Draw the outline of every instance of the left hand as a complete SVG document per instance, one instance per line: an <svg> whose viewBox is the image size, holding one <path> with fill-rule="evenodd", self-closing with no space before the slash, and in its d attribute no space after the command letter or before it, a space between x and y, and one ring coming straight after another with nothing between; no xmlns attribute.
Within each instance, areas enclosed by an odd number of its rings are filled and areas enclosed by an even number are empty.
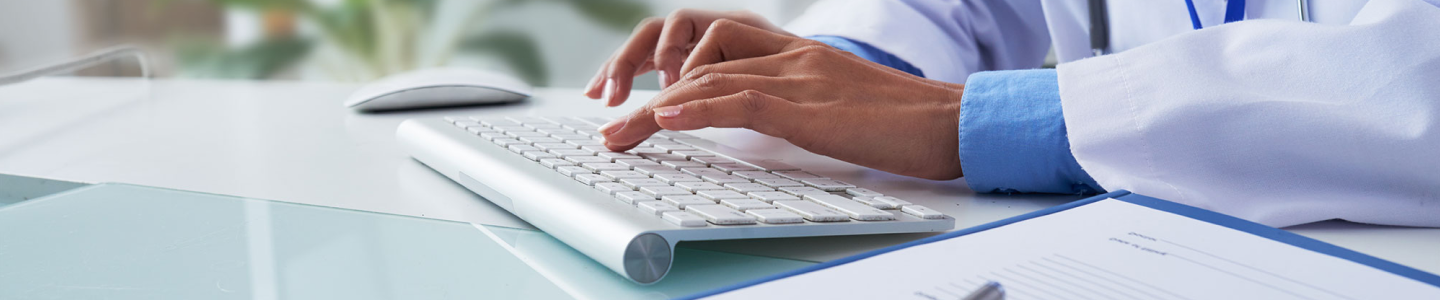
<svg viewBox="0 0 1440 300"><path fill-rule="evenodd" d="M664 90L641 109L601 127L608 147L617 151L632 148L660 129L691 130L708 127L749 128L761 133L782 138L806 150L864 166L898 174L933 179L952 179L962 176L958 154L958 121L963 85L925 79L883 66L815 41L771 32L728 20L720 20L713 23L681 69L682 79Z"/></svg>

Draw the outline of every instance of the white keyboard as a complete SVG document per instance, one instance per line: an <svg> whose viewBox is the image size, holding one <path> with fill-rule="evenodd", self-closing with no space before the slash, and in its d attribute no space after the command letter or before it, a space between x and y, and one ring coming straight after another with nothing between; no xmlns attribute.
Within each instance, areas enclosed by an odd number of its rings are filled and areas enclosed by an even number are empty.
<svg viewBox="0 0 1440 300"><path fill-rule="evenodd" d="M799 169L777 161L755 158L758 154L745 153L684 133L662 130L636 148L623 152L608 151L596 129L608 119L567 117L512 117L504 118L448 117L407 120L397 131L397 139L414 158L623 275L639 283L654 283L668 272L675 243L682 241L944 231L954 227L954 219L937 211L877 192Z"/></svg>

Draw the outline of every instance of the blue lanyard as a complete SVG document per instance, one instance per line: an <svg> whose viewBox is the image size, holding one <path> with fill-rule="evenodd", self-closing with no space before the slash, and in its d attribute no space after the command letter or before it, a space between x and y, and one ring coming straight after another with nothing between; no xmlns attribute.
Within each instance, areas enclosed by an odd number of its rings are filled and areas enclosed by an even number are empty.
<svg viewBox="0 0 1440 300"><path fill-rule="evenodd" d="M1228 0L1224 19L1224 23L1228 23L1243 20L1245 11L1245 0ZM1185 0L1194 30L1203 28L1198 16L1193 0Z"/></svg>

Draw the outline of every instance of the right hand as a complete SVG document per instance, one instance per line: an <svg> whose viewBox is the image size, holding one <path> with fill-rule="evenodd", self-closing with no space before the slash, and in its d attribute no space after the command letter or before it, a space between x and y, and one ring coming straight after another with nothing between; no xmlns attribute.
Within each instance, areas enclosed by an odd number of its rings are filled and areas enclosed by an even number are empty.
<svg viewBox="0 0 1440 300"><path fill-rule="evenodd" d="M751 11L731 11L727 12L681 9L664 18L654 17L642 20L627 42L603 64L584 90L584 95L592 99L601 99L609 107L619 106L628 98L635 77L653 70L658 71L660 84L663 89L676 82L685 74L678 74L694 47L704 36L706 31L715 20L725 19L773 32L794 36Z"/></svg>

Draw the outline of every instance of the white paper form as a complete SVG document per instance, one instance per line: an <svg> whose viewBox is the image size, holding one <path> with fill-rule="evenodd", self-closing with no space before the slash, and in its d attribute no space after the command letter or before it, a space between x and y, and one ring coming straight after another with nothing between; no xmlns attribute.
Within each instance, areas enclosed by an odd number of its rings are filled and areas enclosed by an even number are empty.
<svg viewBox="0 0 1440 300"><path fill-rule="evenodd" d="M1344 259L1326 255L1229 228L1119 200L1107 199L1059 212L979 232L889 252L850 263L769 282L713 297L719 299L787 298L792 299L958 299L990 280L1002 283L1010 299L1440 299L1440 288Z"/></svg>

